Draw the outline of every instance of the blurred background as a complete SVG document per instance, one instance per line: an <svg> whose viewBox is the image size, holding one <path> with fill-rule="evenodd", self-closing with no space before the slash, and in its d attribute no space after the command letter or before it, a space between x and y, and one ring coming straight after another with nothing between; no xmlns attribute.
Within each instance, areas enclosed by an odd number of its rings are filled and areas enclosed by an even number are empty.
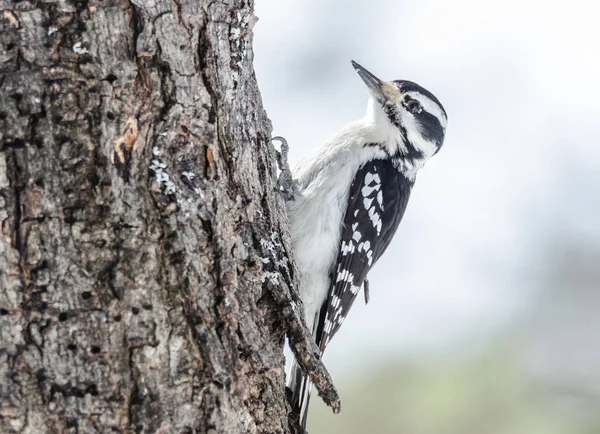
<svg viewBox="0 0 600 434"><path fill-rule="evenodd" d="M256 0L256 13L260 20L255 29L255 66L265 105L277 135L284 135L290 144L292 164L365 111L368 91L349 63L352 58L383 79L412 79L433 92L443 102L450 119L443 150L420 171L404 220L389 249L370 274L371 302L365 306L361 295L349 317L325 353L325 361L342 397L343 411L335 416L314 396L307 429L311 433L493 434L600 434L600 126L600 3L591 1L502 1L306 0L302 1Z"/></svg>

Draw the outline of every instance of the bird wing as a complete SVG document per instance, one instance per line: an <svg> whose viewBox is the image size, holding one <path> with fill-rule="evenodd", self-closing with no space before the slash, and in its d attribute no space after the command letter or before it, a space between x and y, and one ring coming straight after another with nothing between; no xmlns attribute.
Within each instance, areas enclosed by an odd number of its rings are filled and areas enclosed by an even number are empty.
<svg viewBox="0 0 600 434"><path fill-rule="evenodd" d="M328 296L321 310L317 332L317 342L322 352L340 327L348 313L370 269L385 251L396 231L406 208L413 182L409 180L388 160L375 160L367 163L357 171L350 189L347 208L340 234L340 246L336 263L331 271L331 282Z"/></svg>

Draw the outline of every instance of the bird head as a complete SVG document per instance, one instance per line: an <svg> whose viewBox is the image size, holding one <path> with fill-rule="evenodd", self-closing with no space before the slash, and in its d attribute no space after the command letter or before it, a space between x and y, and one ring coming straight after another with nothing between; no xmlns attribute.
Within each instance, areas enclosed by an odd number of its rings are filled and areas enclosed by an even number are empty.
<svg viewBox="0 0 600 434"><path fill-rule="evenodd" d="M367 118L380 142L385 144L390 155L408 163L414 168L420 167L425 161L439 151L443 143L447 122L447 114L439 101L432 93L415 83L407 80L398 80L387 82L380 79L356 62L352 61L353 66L368 88L371 96Z"/></svg>

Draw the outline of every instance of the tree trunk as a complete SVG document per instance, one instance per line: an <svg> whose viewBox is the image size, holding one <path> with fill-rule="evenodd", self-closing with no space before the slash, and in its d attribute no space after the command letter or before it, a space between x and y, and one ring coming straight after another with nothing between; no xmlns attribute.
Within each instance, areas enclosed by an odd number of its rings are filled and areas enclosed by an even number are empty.
<svg viewBox="0 0 600 434"><path fill-rule="evenodd" d="M252 28L255 22L252 1L164 0L43 0L2 3L0 21L0 378L0 433L288 433L288 408L284 397L283 346L285 328L281 313L281 294L290 290L294 280L283 201L275 191L273 147L268 143L270 124L263 109L252 65Z"/></svg>

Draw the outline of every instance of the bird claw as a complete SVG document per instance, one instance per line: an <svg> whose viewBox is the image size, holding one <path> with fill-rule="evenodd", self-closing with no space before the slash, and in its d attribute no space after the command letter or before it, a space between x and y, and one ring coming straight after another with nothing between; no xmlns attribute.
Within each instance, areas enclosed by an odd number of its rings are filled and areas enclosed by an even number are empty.
<svg viewBox="0 0 600 434"><path fill-rule="evenodd" d="M365 278L363 282L363 290L365 302L365 306L366 305L369 303L370 299L370 287L368 279Z"/></svg>
<svg viewBox="0 0 600 434"><path fill-rule="evenodd" d="M279 189L286 201L293 201L298 191L297 183L293 178L292 172L289 166L288 160L289 146L285 138L278 136L271 138L270 143L276 140L281 143L281 151L275 150L276 154L277 165L280 171L280 173L277 180Z"/></svg>

